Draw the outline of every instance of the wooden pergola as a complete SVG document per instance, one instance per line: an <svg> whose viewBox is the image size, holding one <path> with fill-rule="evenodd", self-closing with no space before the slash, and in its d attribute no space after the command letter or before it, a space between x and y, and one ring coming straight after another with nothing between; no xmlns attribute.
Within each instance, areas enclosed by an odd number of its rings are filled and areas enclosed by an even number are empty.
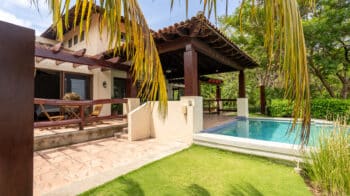
<svg viewBox="0 0 350 196"><path fill-rule="evenodd" d="M128 72L128 77L126 80L126 96L130 98L132 97L136 97L137 93L136 89L133 85L131 74L129 72L131 67L124 57L116 56L111 55L111 52L107 51L103 53L94 56L90 56L86 54L86 50L85 48L78 51L72 51L62 47L63 46L61 42L55 45L51 45L40 43L35 43L35 59L36 63L40 63L43 59L50 59L55 61L57 66L63 63L72 63L74 68L81 66L88 66L89 70L97 69L101 69L102 72L114 69Z"/></svg>
<svg viewBox="0 0 350 196"><path fill-rule="evenodd" d="M232 42L219 30L207 20L203 14L200 12L197 16L187 20L165 28L152 33L155 40L166 77L169 81L183 79L185 87L185 96L200 96L199 83L201 76L220 73L239 71L239 89L238 98L245 98L245 87L244 70L257 67L258 65L255 61ZM219 88L218 93L221 93Z"/></svg>

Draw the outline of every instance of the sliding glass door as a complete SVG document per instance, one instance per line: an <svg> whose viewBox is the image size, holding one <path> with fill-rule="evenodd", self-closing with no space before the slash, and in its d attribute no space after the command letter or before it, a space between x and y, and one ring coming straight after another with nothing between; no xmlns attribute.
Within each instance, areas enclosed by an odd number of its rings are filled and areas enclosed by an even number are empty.
<svg viewBox="0 0 350 196"><path fill-rule="evenodd" d="M64 93L69 93L73 92L78 94L79 95L81 100L86 100L91 99L91 77L87 75L74 74L70 73L65 73L64 76Z"/></svg>

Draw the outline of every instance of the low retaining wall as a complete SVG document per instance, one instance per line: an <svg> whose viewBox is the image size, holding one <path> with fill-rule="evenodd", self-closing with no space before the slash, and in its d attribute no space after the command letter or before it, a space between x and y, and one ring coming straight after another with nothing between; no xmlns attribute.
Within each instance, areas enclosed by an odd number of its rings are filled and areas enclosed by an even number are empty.
<svg viewBox="0 0 350 196"><path fill-rule="evenodd" d="M203 128L203 101L202 97L188 96L190 97L181 97L180 101L168 101L168 113L164 119L158 110L158 102L149 102L137 108L128 114L128 136L130 141L131 141L149 138L154 138L165 141L176 141L188 143L192 143L193 133L200 132Z"/></svg>
<svg viewBox="0 0 350 196"><path fill-rule="evenodd" d="M113 125L105 127L95 127L90 129L73 131L71 132L60 133L49 135L42 136L38 136L34 138L34 151L37 151L47 149L64 146L94 140L110 137L113 137L116 132L120 132L125 128L127 127L127 123L122 123L124 124Z"/></svg>

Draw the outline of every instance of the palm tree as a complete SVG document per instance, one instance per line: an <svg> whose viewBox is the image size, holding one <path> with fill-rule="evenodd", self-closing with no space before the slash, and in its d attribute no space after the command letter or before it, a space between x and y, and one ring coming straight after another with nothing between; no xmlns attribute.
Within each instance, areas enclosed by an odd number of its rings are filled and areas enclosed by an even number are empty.
<svg viewBox="0 0 350 196"><path fill-rule="evenodd" d="M266 12L266 22L265 45L269 55L270 62L271 64L275 52L279 52L284 57L280 59L281 73L284 78L286 93L286 97L294 102L293 114L294 113L293 129L298 119L302 119L302 125L300 137L302 141L307 143L310 131L310 99L309 84L304 37L301 19L299 12L297 0L250 0L246 3L250 3L253 5L252 14L254 14L254 6L263 4ZM124 45L127 57L133 61L132 71L135 80L142 81L139 96L149 100L159 100L161 113L166 114L167 104L167 97L165 80L157 50L151 33L137 0L99 0L99 6L104 10L100 22L100 26L106 26L109 37L110 47L116 51L121 45L121 32L118 30L123 21L125 25L125 33L126 37ZM57 29L57 37L62 40L64 26L68 26L68 18L62 18L63 12L68 12L71 0L47 0L53 14L53 23ZM96 0L75 0L76 5L75 14L75 25L80 24L80 32L82 32L83 23L86 23L85 28L89 30L90 18ZM205 12L209 14L213 11L216 16L216 8L217 0L202 0L197 2L202 4ZM313 0L299 0L299 2L313 4ZM186 0L186 14L188 11L188 4L189 0ZM276 49L273 44L277 40L279 43ZM38 0L32 0L34 4L38 5ZM174 0L170 0L172 8L174 4ZM81 20L77 21L78 15L81 15ZM242 0L242 7L246 1ZM228 0L226 0L226 8L228 4ZM276 27L279 32L275 32ZM86 20L83 19L85 15Z"/></svg>

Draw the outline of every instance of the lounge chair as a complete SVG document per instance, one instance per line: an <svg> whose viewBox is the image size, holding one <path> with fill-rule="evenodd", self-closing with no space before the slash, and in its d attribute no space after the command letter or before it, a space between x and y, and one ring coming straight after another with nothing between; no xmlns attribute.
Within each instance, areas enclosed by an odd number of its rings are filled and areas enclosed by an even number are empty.
<svg viewBox="0 0 350 196"><path fill-rule="evenodd" d="M104 104L99 104L95 105L93 110L91 114L89 115L92 117L98 117L100 115L103 105Z"/></svg>

